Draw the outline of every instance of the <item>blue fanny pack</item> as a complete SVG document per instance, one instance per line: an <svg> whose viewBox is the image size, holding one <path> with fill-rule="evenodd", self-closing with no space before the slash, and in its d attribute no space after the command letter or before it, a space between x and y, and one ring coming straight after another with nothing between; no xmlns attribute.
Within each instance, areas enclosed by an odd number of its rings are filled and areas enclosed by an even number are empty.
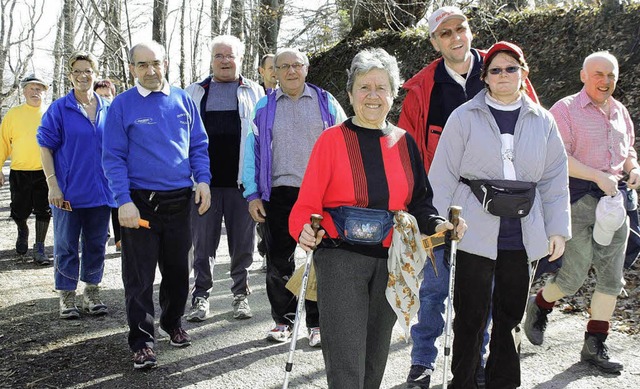
<svg viewBox="0 0 640 389"><path fill-rule="evenodd" d="M325 209L331 216L338 232L339 236L345 241L352 244L373 245L380 244L392 229L394 224L394 215L391 211L375 209L347 206Z"/></svg>

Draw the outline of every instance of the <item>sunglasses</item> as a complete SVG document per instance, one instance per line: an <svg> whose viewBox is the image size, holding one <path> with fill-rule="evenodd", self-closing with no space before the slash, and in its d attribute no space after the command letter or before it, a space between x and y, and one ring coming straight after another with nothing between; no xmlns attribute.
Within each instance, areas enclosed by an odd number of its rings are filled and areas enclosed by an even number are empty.
<svg viewBox="0 0 640 389"><path fill-rule="evenodd" d="M509 66L505 68L501 68L497 67L488 69L488 73L494 75L498 75L502 73L504 71L506 71L506 73L511 74L515 73L521 68L518 66Z"/></svg>

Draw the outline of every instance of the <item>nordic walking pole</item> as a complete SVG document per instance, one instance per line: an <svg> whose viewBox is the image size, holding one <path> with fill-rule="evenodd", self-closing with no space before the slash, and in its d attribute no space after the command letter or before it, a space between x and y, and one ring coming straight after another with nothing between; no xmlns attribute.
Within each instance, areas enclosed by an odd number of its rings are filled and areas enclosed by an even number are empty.
<svg viewBox="0 0 640 389"><path fill-rule="evenodd" d="M453 302L455 282L456 257L457 245L459 238L456 229L458 225L462 208L458 206L451 206L449 209L449 220L453 225L453 229L450 234L451 247L450 250L450 258L449 262L450 266L449 285L446 312L444 346L443 381L443 388L447 388L447 381L448 371L447 373L448 360L451 350L450 341L452 329L452 318Z"/></svg>
<svg viewBox="0 0 640 389"><path fill-rule="evenodd" d="M300 324L300 317L304 309L305 303L305 298L309 273L313 256L313 252L316 247L314 246L307 254L306 260L299 293L293 329L292 339L290 343L288 358L285 368L285 378L282 389L287 389L289 382L289 376L293 366L293 360ZM314 238L320 227L320 223L324 217L318 214L311 214L311 226L314 232Z"/></svg>

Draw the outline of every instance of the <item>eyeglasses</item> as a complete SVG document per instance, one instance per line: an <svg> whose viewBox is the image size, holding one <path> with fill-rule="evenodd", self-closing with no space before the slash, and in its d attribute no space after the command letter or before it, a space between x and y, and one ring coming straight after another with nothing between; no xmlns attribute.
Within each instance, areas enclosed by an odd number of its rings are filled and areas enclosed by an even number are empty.
<svg viewBox="0 0 640 389"><path fill-rule="evenodd" d="M301 68L305 66L305 64L299 63L294 63L292 64L283 64L279 66L275 66L276 69L281 70L287 71L291 68L292 68L296 71L300 70Z"/></svg>
<svg viewBox="0 0 640 389"><path fill-rule="evenodd" d="M499 75L504 71L506 71L506 73L511 74L518 72L519 69L520 71L520 66L509 66L505 68L501 68L497 67L488 69L488 73L492 75Z"/></svg>
<svg viewBox="0 0 640 389"><path fill-rule="evenodd" d="M232 61L236 59L236 56L231 54L224 55L222 54L216 54L215 56L214 54L214 59L220 61L224 59L229 60L227 61Z"/></svg>
<svg viewBox="0 0 640 389"><path fill-rule="evenodd" d="M93 69L80 70L76 69L74 70L72 70L71 73L72 75L77 77L81 75L90 76L94 73Z"/></svg>
<svg viewBox="0 0 640 389"><path fill-rule="evenodd" d="M137 62L135 65L136 69L143 71L145 71L150 67L154 67L152 68L158 69L162 66L162 61L156 60L157 61L143 62Z"/></svg>
<svg viewBox="0 0 640 389"><path fill-rule="evenodd" d="M433 35L438 37L441 39L449 39L453 37L454 36L454 32L455 30L456 36L461 35L463 35L467 33L468 27L466 24L462 24L458 26L453 30L451 29L446 29L439 31L434 32Z"/></svg>

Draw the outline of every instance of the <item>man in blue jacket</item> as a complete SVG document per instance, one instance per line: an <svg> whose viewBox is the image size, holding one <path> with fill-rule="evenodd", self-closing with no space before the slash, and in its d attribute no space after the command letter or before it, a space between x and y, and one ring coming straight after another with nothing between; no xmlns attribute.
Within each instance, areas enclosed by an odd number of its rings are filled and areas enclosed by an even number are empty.
<svg viewBox="0 0 640 389"><path fill-rule="evenodd" d="M129 329L128 343L133 352L134 368L138 369L155 367L157 363L155 353L153 287L156 264L162 275L159 296L161 309L159 333L168 333L171 346L182 347L190 345L191 341L181 324L189 289L189 275L188 254L191 244L190 212L194 201L201 215L208 210L211 201L209 185L211 180L208 151L208 138L194 101L183 90L170 86L164 76L168 65L164 49L157 41L137 44L129 51L130 71L136 78L136 85L115 98L108 113L103 146L103 166L118 207L119 220L122 228L122 272ZM197 184L194 197L192 176Z"/></svg>
<svg viewBox="0 0 640 389"><path fill-rule="evenodd" d="M346 119L344 111L332 95L319 87L305 82L309 64L307 56L296 49L285 48L278 51L274 61L280 88L262 98L255 107L252 125L253 131L247 139L243 169L244 196L249 202L249 212L256 222L265 223L267 267L267 292L275 325L267 334L267 339L283 343L289 339L297 305L295 297L285 286L295 268L293 257L297 242L289 235L288 223L289 215L296 200L313 145L323 130ZM306 300L306 317L310 346L315 347L320 345L319 317L317 303Z"/></svg>

